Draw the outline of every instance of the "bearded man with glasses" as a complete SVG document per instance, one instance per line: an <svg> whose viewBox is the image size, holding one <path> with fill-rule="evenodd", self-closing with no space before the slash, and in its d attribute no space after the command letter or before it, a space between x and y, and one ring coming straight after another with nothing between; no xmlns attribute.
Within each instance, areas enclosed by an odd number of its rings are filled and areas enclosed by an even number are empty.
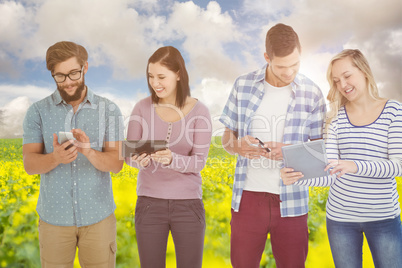
<svg viewBox="0 0 402 268"><path fill-rule="evenodd" d="M123 159L119 157L120 144L124 137L123 119L119 108L112 101L94 94L85 84L85 75L88 70L88 54L83 46L70 42L63 41L55 44L47 50L46 59L47 67L56 83L57 89L53 94L33 104L28 110L23 123L23 154L24 168L28 174L41 174L40 191L37 207L39 218L39 240L42 267L73 267L77 246L81 267L97 267L102 268L115 267L116 253L116 219L114 213L116 207L113 196L110 172L118 173L123 165ZM62 142L56 133L68 131L72 133L68 141Z"/></svg>
<svg viewBox="0 0 402 268"><path fill-rule="evenodd" d="M85 88L85 81L84 76L82 76L82 74L85 66L82 66L81 70L73 70L68 74L57 73L53 75L52 75L57 85L57 87L62 98L64 100L67 102L75 101L80 99ZM77 87L74 94L73 95L69 95L64 89L71 85L67 84L68 85L62 85L64 84L67 78L68 77L70 81L74 81ZM81 76L83 81L76 81L81 79Z"/></svg>

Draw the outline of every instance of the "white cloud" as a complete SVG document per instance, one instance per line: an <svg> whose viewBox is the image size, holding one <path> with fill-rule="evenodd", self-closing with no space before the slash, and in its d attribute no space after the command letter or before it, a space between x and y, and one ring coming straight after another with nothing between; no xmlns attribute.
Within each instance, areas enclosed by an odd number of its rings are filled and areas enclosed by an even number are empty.
<svg viewBox="0 0 402 268"><path fill-rule="evenodd" d="M69 40L77 42L85 46L89 52L91 65L95 66L102 65L111 65L116 78L135 78L142 77L148 56L160 43L154 39L144 38L148 24L146 16L141 17L135 9L130 7L130 1L118 1L100 0L96 1L74 0L69 1L57 0L45 0L40 2L23 5L15 1L8 1L0 4L0 47L5 51L0 54L0 58L7 60L13 59L12 55L20 61L33 60L43 61L47 48L51 45L62 40ZM150 8L153 6L137 3L143 8Z"/></svg>
<svg viewBox="0 0 402 268"><path fill-rule="evenodd" d="M103 90L102 88L98 88L94 93L106 98L116 103L125 119L129 117L135 104L140 100L148 96L150 94L146 93L142 93L140 92L135 94L133 97L129 98L115 95L109 92L111 91L107 90Z"/></svg>
<svg viewBox="0 0 402 268"><path fill-rule="evenodd" d="M261 14L265 19L278 17L284 14L289 13L289 10L292 6L292 0L271 1L261 0L244 0L242 9L241 11L243 15L249 15L251 18L253 14Z"/></svg>
<svg viewBox="0 0 402 268"><path fill-rule="evenodd" d="M210 1L204 9L192 1L185 2L152 0L121 0L117 1L103 0L73 0L69 1L57 0L11 0L0 2L0 77L17 77L27 62L43 62L47 47L60 40L72 40L84 45L89 50L91 66L105 65L114 71L114 78L123 79L144 78L147 59L160 45L176 45L185 57L191 81L192 94L208 105L213 117L220 115L235 78L245 72L255 70L265 63L263 56L266 30L279 22L292 25L299 35L303 47L301 72L308 76L321 87L325 96L327 91L326 70L331 57L344 48L359 48L367 57L384 96L401 100L402 25L400 0L341 0L337 1L303 0L270 1L260 0L244 0L241 11L225 12L217 1ZM0 84L0 108L20 96L26 96L32 102L51 94L55 88L9 85ZM117 103L125 115L130 113L135 101L148 95L144 93L131 100L106 90L105 95ZM13 105L20 106L25 102L21 100Z"/></svg>
<svg viewBox="0 0 402 268"><path fill-rule="evenodd" d="M136 10L128 6L128 1L116 1L102 0L94 1L74 0L70 1L56 0L46 1L37 11L35 20L38 24L38 29L36 36L42 37L42 46L47 47L51 44L61 40L73 40L84 45L90 52L90 61L94 66L101 65L112 65L115 77L120 78L135 78L143 75L144 66L148 56L152 49L157 43L153 40L147 40L143 38L144 34L144 23L146 23Z"/></svg>
<svg viewBox="0 0 402 268"><path fill-rule="evenodd" d="M326 78L326 71L331 58L334 54L326 52L322 53L318 53L312 54L303 53L301 61L300 73L304 74L320 87L325 99L327 95L329 90L329 85Z"/></svg>
<svg viewBox="0 0 402 268"><path fill-rule="evenodd" d="M204 78L200 84L196 85L192 91L192 97L199 99L203 103L207 106L210 112L213 125L213 135L223 135L223 125L219 122L219 118L222 112L227 100L233 85L232 83L224 82L220 80L213 78Z"/></svg>
<svg viewBox="0 0 402 268"><path fill-rule="evenodd" d="M7 138L13 138L22 137L23 132L22 127L22 123L28 108L31 104L30 100L25 96L21 96L23 97L18 97L13 100L9 103L0 109L0 122L1 126L0 135L0 139Z"/></svg>
<svg viewBox="0 0 402 268"><path fill-rule="evenodd" d="M402 102L402 93L401 89L402 85L402 81L401 77L402 73L402 50L400 46L402 43L402 28L399 29L377 32L371 36L363 40L356 37L350 39L349 42L344 45L345 48L356 48L360 49L367 59L369 63L380 91L380 95L384 97L396 99Z"/></svg>
<svg viewBox="0 0 402 268"><path fill-rule="evenodd" d="M34 26L32 23L33 14L27 10L25 8L22 4L11 1L2 1L0 4L0 58L0 71L14 78L19 76L19 70L22 61L26 59L31 50L28 43L24 42L25 38L29 38L34 30Z"/></svg>
<svg viewBox="0 0 402 268"><path fill-rule="evenodd" d="M260 33L260 42L265 42L265 35L268 29L277 23L281 22L292 26L298 34L302 45L303 63L310 68L306 72L311 74L318 77L314 81L319 84L325 81L326 71L330 58L345 48L359 48L367 58L378 83L382 89L382 96L389 98L395 98L402 102L402 94L400 90L402 83L400 78L402 71L402 50L400 45L402 41L402 28L401 5L400 0L385 0L381 1L371 0L358 0L354 1L344 0L335 1L307 0L303 1L291 0L289 6L289 12L281 12L281 16L273 19L263 27ZM264 8L259 9L253 8L252 11L255 17L262 18L264 13ZM285 10L282 5L275 2L272 7L273 10ZM317 70L316 63L323 67ZM263 17L259 22L263 24Z"/></svg>
<svg viewBox="0 0 402 268"><path fill-rule="evenodd" d="M396 28L401 28L401 18L400 14L401 8L400 0L385 0L381 1L371 0L359 0L353 1L345 0L341 0L331 3L327 1L311 0L302 1L293 1L294 7L292 13L285 17L281 18L282 22L292 25L298 33L304 48L308 50L316 51L325 48L333 48L337 49L341 45L351 39L359 40L359 45L369 40L366 38L372 38L386 30Z"/></svg>
<svg viewBox="0 0 402 268"><path fill-rule="evenodd" d="M122 98L121 96L117 96L108 92L111 92L108 90L98 89L95 93L112 101L118 106L123 116L124 120L124 135L126 138L127 134L128 125L131 113L136 103L150 94L147 93L139 93L135 94L132 98Z"/></svg>
<svg viewBox="0 0 402 268"><path fill-rule="evenodd" d="M27 110L32 103L41 99L53 93L46 88L41 88L33 86L0 86L0 92L5 93L6 88L8 93L17 90L26 96L14 98L8 103L0 107L0 123L7 127L1 127L0 132L0 138L8 138L21 137L23 132L22 125L25 114ZM222 135L224 126L218 121L221 114L232 87L232 83L224 82L214 78L205 78L198 84L194 88L191 92L192 96L198 99L208 107L212 119L214 135ZM110 93L110 89L104 88L100 88L94 93L113 101L119 107L125 120L125 130L127 129L128 121L130 115L135 104L140 100L147 97L150 93L138 93L130 98L120 96ZM30 92L33 94L28 94Z"/></svg>
<svg viewBox="0 0 402 268"><path fill-rule="evenodd" d="M0 89L1 94L8 94L16 90L19 94L12 95L14 97L11 101L0 106L0 138L8 138L21 137L23 132L22 127L23 120L27 110L32 103L46 97L54 91L50 91L46 88L42 88L29 85L25 86L6 86L2 85ZM125 120L125 125L127 128L128 119L134 106L140 99L144 98L149 94L143 93L135 94L132 99L126 98L128 97L117 96L104 89L94 92L94 93L104 97L116 103L116 104L120 109ZM18 95L22 95L24 96L15 97Z"/></svg>
<svg viewBox="0 0 402 268"><path fill-rule="evenodd" d="M193 75L202 77L214 75L226 79L233 79L233 74L242 64L233 60L225 50L224 45L228 43L238 41L242 34L236 29L230 15L226 12L222 12L218 2L210 1L205 10L190 1L182 3L171 1L172 5L164 9L160 7L161 2L153 1L149 2L142 0L133 1L125 0L116 1L104 0L91 1L83 0L44 0L29 5L20 3L16 1L10 1L0 4L0 36L5 37L0 40L0 46L5 53L0 54L0 58L6 55L13 55L22 61L29 60L38 60L43 61L47 48L51 45L62 40L69 40L77 42L85 46L89 52L89 61L92 66L107 65L112 67L114 77L119 79L134 78L142 78L148 57L160 46L183 41L183 52L188 54L189 60L189 66L194 66Z"/></svg>
<svg viewBox="0 0 402 268"><path fill-rule="evenodd" d="M0 3L0 35L3 41L1 42L3 47L12 53L17 54L26 51L27 44L21 41L21 36L27 36L31 35L34 26L32 24L32 13L28 10L21 4L16 2L10 1Z"/></svg>
<svg viewBox="0 0 402 268"><path fill-rule="evenodd" d="M4 106L5 105L11 100L16 98L20 96L25 96L33 102L41 99L51 94L55 89L55 88L51 89L53 88L40 87L32 85L7 85L3 84L2 86L0 83L0 95L2 96L0 99L0 107Z"/></svg>
<svg viewBox="0 0 402 268"><path fill-rule="evenodd" d="M197 78L201 77L214 77L226 80L233 80L235 75L241 68L242 64L235 61L233 56L225 50L225 44L238 41L242 38L242 34L237 30L231 17L228 12L223 12L217 2L213 1L209 2L205 10L191 2L175 3L168 21L169 26L181 37L184 39L182 45L185 53L187 53L190 61L190 73Z"/></svg>

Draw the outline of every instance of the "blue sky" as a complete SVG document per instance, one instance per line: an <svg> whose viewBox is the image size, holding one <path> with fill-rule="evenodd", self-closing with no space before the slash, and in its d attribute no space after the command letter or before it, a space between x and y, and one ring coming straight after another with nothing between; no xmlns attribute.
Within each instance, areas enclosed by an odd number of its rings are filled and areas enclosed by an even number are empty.
<svg viewBox="0 0 402 268"><path fill-rule="evenodd" d="M85 45L89 53L89 71L86 76L86 82L94 91L115 101L127 117L136 101L148 95L145 77L146 61L159 46L173 45L182 52L189 72L192 94L209 106L216 128L219 124L217 120L236 77L244 73L260 68L265 62L263 57L265 34L270 27L280 22L291 25L298 33L303 47L301 71L315 81L326 95L328 88L325 76L327 66L331 57L344 48L359 48L368 58L383 96L401 101L402 51L402 2L398 0L341 0L333 1L311 0L286 0L282 1L252 0L217 1L129 0L19 0L0 1L0 103L0 108L3 112L3 121L8 127L0 130L0 137L9 137L21 134L21 123L26 110L31 103L47 96L55 90L55 84L45 66L45 54L48 47L58 41L69 40Z"/></svg>

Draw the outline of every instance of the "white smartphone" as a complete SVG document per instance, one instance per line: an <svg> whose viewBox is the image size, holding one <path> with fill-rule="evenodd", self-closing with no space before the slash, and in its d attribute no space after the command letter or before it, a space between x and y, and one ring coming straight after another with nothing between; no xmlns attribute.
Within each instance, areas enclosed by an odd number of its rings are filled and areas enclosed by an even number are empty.
<svg viewBox="0 0 402 268"><path fill-rule="evenodd" d="M73 140L75 139L72 133L73 132L59 132L59 143L62 144L68 141L69 140ZM71 144L64 149L66 150L72 147L74 145L72 144Z"/></svg>

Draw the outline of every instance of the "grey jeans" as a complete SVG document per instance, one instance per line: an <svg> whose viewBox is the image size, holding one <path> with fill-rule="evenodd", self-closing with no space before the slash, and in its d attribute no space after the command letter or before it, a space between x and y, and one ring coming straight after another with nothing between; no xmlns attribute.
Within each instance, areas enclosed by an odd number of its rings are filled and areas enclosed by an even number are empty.
<svg viewBox="0 0 402 268"><path fill-rule="evenodd" d="M142 268L161 268L165 267L166 259L166 252L169 230L172 234L175 247L177 268L201 268L203 252L205 229L205 211L202 199L169 200L140 196L138 196L135 212L135 225L140 262Z"/></svg>

